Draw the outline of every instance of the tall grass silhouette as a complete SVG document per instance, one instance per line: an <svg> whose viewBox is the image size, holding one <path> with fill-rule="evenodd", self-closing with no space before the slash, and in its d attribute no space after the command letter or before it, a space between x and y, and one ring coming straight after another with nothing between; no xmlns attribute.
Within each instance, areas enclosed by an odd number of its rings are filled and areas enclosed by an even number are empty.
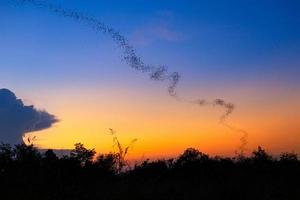
<svg viewBox="0 0 300 200"><path fill-rule="evenodd" d="M109 128L110 135L114 136L113 137L113 146L116 147L117 147L118 152L116 153L117 157L117 163L118 167L117 167L119 174L125 168L123 167L128 167L130 166L128 162L126 160L126 156L128 155L129 151L134 145L137 141L138 139L136 138L131 140L131 141L128 146L123 146L120 142L117 136L116 131L111 128Z"/></svg>

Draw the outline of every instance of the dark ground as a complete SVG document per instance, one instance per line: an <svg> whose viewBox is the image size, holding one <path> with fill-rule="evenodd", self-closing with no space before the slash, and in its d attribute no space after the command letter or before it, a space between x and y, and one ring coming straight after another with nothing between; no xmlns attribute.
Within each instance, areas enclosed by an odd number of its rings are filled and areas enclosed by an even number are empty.
<svg viewBox="0 0 300 200"><path fill-rule="evenodd" d="M296 154L290 153L283 154L277 159L270 156L260 147L254 151L251 157L226 158L218 157L210 157L193 148L188 149L176 159L170 160L146 161L130 169L125 170L126 163L119 153L100 155L94 160L95 151L86 149L82 144L76 144L76 148L67 156L59 158L51 150L41 153L32 146L18 145L14 147L3 144L0 147L0 199L19 200L62 200L66 199L75 200L91 200L95 199L112 200L128 199L133 200L144 200L206 199L212 200L216 199L229 200L239 199L244 200L300 200L300 164Z"/></svg>

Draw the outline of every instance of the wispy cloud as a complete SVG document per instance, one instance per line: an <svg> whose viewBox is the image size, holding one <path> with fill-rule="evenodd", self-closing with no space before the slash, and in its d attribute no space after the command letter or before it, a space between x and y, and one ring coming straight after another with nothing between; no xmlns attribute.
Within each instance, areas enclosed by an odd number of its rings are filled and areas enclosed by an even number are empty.
<svg viewBox="0 0 300 200"><path fill-rule="evenodd" d="M173 12L169 11L161 11L157 13L157 14L154 18L154 19L148 21L148 22L141 26L136 28L133 32L131 39L132 42L137 45L147 45L157 41L178 42L185 40L185 36L174 28L172 25L173 24L172 22L174 18L174 16Z"/></svg>
<svg viewBox="0 0 300 200"><path fill-rule="evenodd" d="M133 43L140 45L146 45L161 40L171 42L178 42L183 40L183 38L180 34L175 31L172 30L168 27L164 25L160 24L152 24L141 27L134 31L132 38Z"/></svg>

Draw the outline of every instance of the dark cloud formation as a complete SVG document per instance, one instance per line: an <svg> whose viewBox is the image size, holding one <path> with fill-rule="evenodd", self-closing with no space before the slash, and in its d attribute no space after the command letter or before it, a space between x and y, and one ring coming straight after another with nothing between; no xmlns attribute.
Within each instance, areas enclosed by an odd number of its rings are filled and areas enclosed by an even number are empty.
<svg viewBox="0 0 300 200"><path fill-rule="evenodd" d="M55 123L59 120L54 116L45 111L38 110L32 106L25 106L21 99L17 99L16 95L8 89L0 89L0 141L11 144L15 144L21 141L23 134L31 132L38 131L49 128Z"/></svg>
<svg viewBox="0 0 300 200"><path fill-rule="evenodd" d="M220 120L221 124L222 124L234 131L240 132L228 125L225 120L234 110L235 106L231 103L219 98L218 99L210 100L203 99L199 100L188 100L181 96L180 97L176 91L176 88L179 82L180 78L180 74L176 72L169 71L167 67L163 65L156 66L147 64L137 55L135 50L126 38L117 30L109 26L95 18L77 11L63 8L57 5L51 4L46 1L36 0L14 0L22 3L28 3L37 7L40 8L46 9L54 13L63 17L72 19L78 22L84 23L98 32L109 35L117 45L123 52L123 60L132 68L143 73L148 74L151 80L158 81L169 81L168 92L170 96L177 100L182 102L186 102L202 106L208 106L206 105L222 107L226 112L221 116Z"/></svg>

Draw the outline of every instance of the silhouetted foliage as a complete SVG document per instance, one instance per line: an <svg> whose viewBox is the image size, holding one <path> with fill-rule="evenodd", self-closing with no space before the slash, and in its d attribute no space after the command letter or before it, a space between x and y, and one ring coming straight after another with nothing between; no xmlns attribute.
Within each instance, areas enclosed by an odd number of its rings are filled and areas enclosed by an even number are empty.
<svg viewBox="0 0 300 200"><path fill-rule="evenodd" d="M109 200L126 199L149 200L158 199L227 199L231 200L238 199L248 200L259 199L273 200L290 199L300 199L300 190L298 182L300 177L300 163L295 153L282 153L277 159L268 154L262 147L258 147L250 157L231 158L218 156L212 157L193 148L189 148L176 158L165 160L147 160L121 171L119 169L119 153L99 154L95 159L95 151L84 147L81 143L75 144L75 148L68 155L58 158L52 149L42 152L32 145L27 146L22 144L11 147L11 145L0 143L0 177L1 199L55 200L60 199L105 199Z"/></svg>
<svg viewBox="0 0 300 200"><path fill-rule="evenodd" d="M41 158L41 155L39 151L32 145L18 144L20 145L16 145L14 149L14 156L16 161L22 164L26 164L30 165L34 164L38 164Z"/></svg>
<svg viewBox="0 0 300 200"><path fill-rule="evenodd" d="M91 163L96 153L94 149L90 150L85 148L83 144L79 143L75 144L75 149L71 151L70 156L72 158L79 161L82 165L85 165Z"/></svg>
<svg viewBox="0 0 300 200"><path fill-rule="evenodd" d="M118 164L117 166L118 160L118 155L113 153L108 153L110 154L100 154L97 158L95 164L98 168L104 170L104 171L109 173L116 174L118 171Z"/></svg>
<svg viewBox="0 0 300 200"><path fill-rule="evenodd" d="M6 165L11 162L14 154L13 151L12 147L8 144L1 143L0 146L0 166L2 166L2 168L5 164Z"/></svg>
<svg viewBox="0 0 300 200"><path fill-rule="evenodd" d="M296 155L298 154L285 152L281 154L280 157L280 161L283 162L297 162L298 160L298 156Z"/></svg>
<svg viewBox="0 0 300 200"><path fill-rule="evenodd" d="M115 130L114 130L110 128L109 130L111 135L113 136L113 146L116 146L118 150L118 152L114 154L115 156L116 165L116 169L118 173L122 172L125 166L128 166L128 164L126 161L126 157L128 154L130 149L137 141L137 139L136 138L131 141L129 145L124 147L120 142L116 134Z"/></svg>
<svg viewBox="0 0 300 200"><path fill-rule="evenodd" d="M45 160L52 161L57 161L58 159L58 158L54 152L54 151L50 149L48 150L44 153L43 159L44 158Z"/></svg>
<svg viewBox="0 0 300 200"><path fill-rule="evenodd" d="M272 156L267 153L263 148L259 146L257 150L253 151L253 161L255 162L264 163L271 162L272 160Z"/></svg>
<svg viewBox="0 0 300 200"><path fill-rule="evenodd" d="M204 163L208 161L209 160L209 156L203 153L196 149L192 148L188 148L188 149L184 151L184 152L178 159L176 163L177 165L182 166L189 166L193 164L194 163Z"/></svg>

